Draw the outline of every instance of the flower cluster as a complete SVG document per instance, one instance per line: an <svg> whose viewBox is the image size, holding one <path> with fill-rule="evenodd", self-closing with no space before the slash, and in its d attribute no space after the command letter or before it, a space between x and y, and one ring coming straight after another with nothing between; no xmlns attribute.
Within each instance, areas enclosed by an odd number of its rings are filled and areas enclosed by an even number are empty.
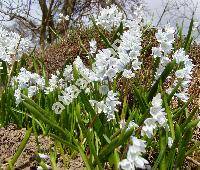
<svg viewBox="0 0 200 170"><path fill-rule="evenodd" d="M71 102L72 104L73 100L77 98L80 92L80 90L74 85L70 85L72 86L66 87L61 93L63 94L58 96L59 102L54 103L52 107L52 110L54 110L56 114L61 114L62 112L65 108L65 106L68 106Z"/></svg>
<svg viewBox="0 0 200 170"><path fill-rule="evenodd" d="M1 60L6 62L10 64L14 61L19 60L23 52L26 52L31 46L31 41L27 38L23 38L18 34L14 32L8 31L1 27L0 28L0 58Z"/></svg>
<svg viewBox="0 0 200 170"><path fill-rule="evenodd" d="M110 7L104 8L101 10L99 15L95 17L96 24L99 25L103 26L103 28L109 31L111 31L113 27L115 27L119 26L119 25L123 18L123 13L119 11L118 7L115 5L111 5Z"/></svg>
<svg viewBox="0 0 200 170"><path fill-rule="evenodd" d="M69 16L67 15L65 16L61 13L60 12L58 22L60 22L64 20L68 21L69 20Z"/></svg>
<svg viewBox="0 0 200 170"><path fill-rule="evenodd" d="M153 131L157 128L157 124L160 124L158 125L164 127L166 125L167 121L165 115L166 117L166 113L164 112L164 108L162 108L162 103L161 94L159 93L153 98L152 103L152 107L150 109L150 113L152 117L153 118L147 118L144 122L145 126L142 127L141 135L142 134L144 136L146 134L148 138L151 138L153 134Z"/></svg>
<svg viewBox="0 0 200 170"><path fill-rule="evenodd" d="M182 89L180 90L181 92L174 94L179 98L184 102L185 102L189 99L187 91L192 77L191 76L194 65L193 65L191 60L188 55L185 55L185 51L183 49L179 49L173 54L172 59L174 59L179 66L179 68L175 73L176 79L174 82L173 87L170 87L166 92L171 94L172 88L176 86L179 80L183 81L181 83ZM164 30L159 29L156 35L157 41L161 44L157 47L153 47L152 49L153 57L155 58L159 58L160 62L156 72L155 79L158 79L164 70L166 66L171 60L168 56L172 49L172 45L175 40L174 36L174 32L175 32L174 28L167 25Z"/></svg>
<svg viewBox="0 0 200 170"><path fill-rule="evenodd" d="M167 55L170 53L173 47L172 46L173 42L175 41L174 34L175 31L174 28L167 25L164 30L164 31L161 29L160 28L156 34L156 38L159 43L159 46L157 47L153 47L152 49L153 57L156 58L160 58L160 62L158 68L156 72L155 79L158 79L160 75L161 75L164 70L166 65L171 61Z"/></svg>
<svg viewBox="0 0 200 170"><path fill-rule="evenodd" d="M105 100L106 101L101 101L99 102L95 100L90 100L91 105L96 108L97 113L99 113L103 112L106 116L108 121L110 121L114 119L115 119L115 115L114 112L119 110L117 110L117 105L121 104L120 103L118 100L117 95L117 93L113 93L113 91L109 91L107 96Z"/></svg>
<svg viewBox="0 0 200 170"><path fill-rule="evenodd" d="M173 87L176 86L178 81L181 80L181 84L182 90L181 92L175 94L175 96L176 96L181 99L181 100L185 102L189 99L188 94L188 88L190 84L192 77L191 78L192 70L194 66L191 59L190 60L188 55L185 55L185 51L183 49L179 49L173 56L173 59L175 59L177 64L182 68L178 69L175 73L175 77L176 75L177 80L174 82Z"/></svg>
<svg viewBox="0 0 200 170"><path fill-rule="evenodd" d="M128 77L128 75L127 74L128 72L131 77L133 77L133 72L131 71L135 71L139 69L140 69L141 63L138 57L140 56L141 44L141 37L142 35L139 24L137 21L132 21L129 27L128 26L129 30L125 31L121 37L121 41L120 45L117 50L118 50L119 59L117 64L120 71L122 71L123 70L125 71L124 75L127 75L126 77ZM131 64L130 70L127 72L127 70L125 70L126 66Z"/></svg>
<svg viewBox="0 0 200 170"><path fill-rule="evenodd" d="M39 89L43 90L45 87L45 82L44 78L43 78L39 75L35 73L31 73L31 72L26 70L25 68L21 68L19 73L17 77L13 77L12 82L13 87L15 87L16 84L17 86L17 90L16 88L15 93L14 95L16 99L16 104L18 105L21 101L21 91L25 89L28 89L28 97L32 97L33 96L37 93Z"/></svg>
<svg viewBox="0 0 200 170"><path fill-rule="evenodd" d="M135 137L132 137L132 145L130 145L128 150L127 157L126 159L122 160L119 164L120 168L126 170L135 170L136 168L140 168L145 169L145 165L150 163L147 160L142 157L142 153L145 153L146 143L144 140L139 139Z"/></svg>

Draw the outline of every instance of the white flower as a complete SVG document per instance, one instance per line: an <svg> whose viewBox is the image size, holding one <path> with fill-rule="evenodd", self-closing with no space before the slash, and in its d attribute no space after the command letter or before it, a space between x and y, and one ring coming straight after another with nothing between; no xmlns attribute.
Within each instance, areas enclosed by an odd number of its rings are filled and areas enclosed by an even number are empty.
<svg viewBox="0 0 200 170"><path fill-rule="evenodd" d="M152 50L153 57L155 58L159 57L160 59L162 56L162 48L160 47L153 47Z"/></svg>
<svg viewBox="0 0 200 170"><path fill-rule="evenodd" d="M97 44L96 46L97 42L93 39L89 42L90 46L90 53L93 53L91 54L96 53L97 48Z"/></svg>
<svg viewBox="0 0 200 170"><path fill-rule="evenodd" d="M167 121L165 115L166 117L166 113L165 113L163 108L162 107L162 103L161 94L159 93L153 98L152 103L152 107L150 109L150 113L155 120L161 125L159 126L165 126L165 125Z"/></svg>
<svg viewBox="0 0 200 170"><path fill-rule="evenodd" d="M153 107L161 107L162 106L162 102L161 95L159 92L154 98L153 96L152 103Z"/></svg>
<svg viewBox="0 0 200 170"><path fill-rule="evenodd" d="M81 89L83 90L87 89L87 87L89 83L88 81L83 78L79 78L76 82L75 84Z"/></svg>
<svg viewBox="0 0 200 170"><path fill-rule="evenodd" d="M68 15L64 16L61 12L59 15L58 22L62 22L60 21L64 20L68 21L69 20L69 16Z"/></svg>
<svg viewBox="0 0 200 170"><path fill-rule="evenodd" d="M103 85L99 87L99 90L100 94L104 95L108 93L109 89L108 85Z"/></svg>
<svg viewBox="0 0 200 170"><path fill-rule="evenodd" d="M78 96L80 92L80 91L75 85L71 85L71 86L65 88L64 91L60 92L63 94L58 96L60 102L63 102L63 104L68 105L72 103L74 99L76 99Z"/></svg>
<svg viewBox="0 0 200 170"><path fill-rule="evenodd" d="M94 107L97 113L99 114L103 112L105 112L103 113L107 112L107 106L106 106L104 101L101 101L99 102L95 100L89 100L90 104Z"/></svg>
<svg viewBox="0 0 200 170"><path fill-rule="evenodd" d="M175 96L179 98L184 102L187 102L189 98L189 95L185 92L179 92L181 93L176 93Z"/></svg>
<svg viewBox="0 0 200 170"><path fill-rule="evenodd" d="M53 104L52 109L56 114L61 114L62 112L65 108L60 102L57 102Z"/></svg>
<svg viewBox="0 0 200 170"><path fill-rule="evenodd" d="M98 80L94 71L87 68L82 61L79 56L75 59L74 64L76 68L79 72L79 73L83 78L89 82L92 82Z"/></svg>
<svg viewBox="0 0 200 170"><path fill-rule="evenodd" d="M145 125L142 128L141 134L142 136L147 135L148 138L151 138L153 134L153 131L158 128L157 127L158 125L162 127L165 127L167 122L165 110L164 112L164 108L162 108L162 103L161 94L159 93L153 98L152 103L152 107L150 109L150 113L152 117L151 118L147 118L144 122Z"/></svg>
<svg viewBox="0 0 200 170"><path fill-rule="evenodd" d="M174 59L176 60L176 63L180 64L180 63L185 61L186 58L184 48L183 50L182 48L178 50L174 53L173 58Z"/></svg>
<svg viewBox="0 0 200 170"><path fill-rule="evenodd" d="M134 127L134 128L138 128L139 127L133 120L129 122L127 129L128 130Z"/></svg>
<svg viewBox="0 0 200 170"><path fill-rule="evenodd" d="M157 40L160 44L159 50L160 50L166 54L169 54L167 53L171 52L172 48L172 43L173 43L175 39L174 36L175 30L172 26L171 28L170 25L166 25L164 31L161 29L157 30L159 31L155 34ZM158 56L159 58L159 55Z"/></svg>
<svg viewBox="0 0 200 170"><path fill-rule="evenodd" d="M48 155L40 153L38 153L39 157L42 159L49 159L50 157Z"/></svg>
<svg viewBox="0 0 200 170"><path fill-rule="evenodd" d="M99 50L99 51L96 55L96 60L94 64L92 69L94 72L96 76L99 81L104 81L102 80L109 79L111 81L113 81L113 79L116 75L118 71L118 69L116 65L117 61L117 58L112 57L112 54L110 49L101 49L103 50Z"/></svg>
<svg viewBox="0 0 200 170"><path fill-rule="evenodd" d="M21 101L18 94L21 93L21 90L26 89L28 90L28 97L30 98L37 94L38 90L43 90L45 86L45 82L44 78L39 75L35 73L32 73L28 71L24 68L21 68L19 73L18 76L14 77L13 76L11 83L15 86L16 84L18 89L14 92L16 92L15 97L16 97L16 101L19 105L20 100Z"/></svg>
<svg viewBox="0 0 200 170"><path fill-rule="evenodd" d="M157 128L156 121L154 118L147 118L144 122L145 126L142 127L141 135L143 135L141 136L147 135L148 138L151 138L153 134L154 129L156 129Z"/></svg>
<svg viewBox="0 0 200 170"><path fill-rule="evenodd" d="M20 59L22 54L28 50L32 45L31 40L30 42L29 38L23 38L18 34L14 32L8 31L1 27L0 28L0 59L8 63L9 64Z"/></svg>
<svg viewBox="0 0 200 170"><path fill-rule="evenodd" d="M176 96L182 100L183 102L187 102L187 101L189 98L187 91L191 81L192 77L192 70L194 66L191 60L188 55L185 55L185 53L184 49L180 49L173 55L173 59L175 59L176 63L179 64L183 63L183 67L175 72L175 75L177 79L182 80L181 83L182 91L180 91L174 95ZM175 87L177 84L177 80L173 83L173 87Z"/></svg>
<svg viewBox="0 0 200 170"><path fill-rule="evenodd" d="M173 139L170 137L168 137L168 147L171 148L173 143Z"/></svg>
<svg viewBox="0 0 200 170"><path fill-rule="evenodd" d="M113 27L118 27L120 23L121 22L123 17L123 13L119 11L118 7L116 5L112 5L109 7L108 5L107 8L104 8L101 10L99 15L95 17L96 24L99 25L103 26L105 30L111 31Z"/></svg>
<svg viewBox="0 0 200 170"><path fill-rule="evenodd" d="M171 93L173 89L170 87L167 89L166 88L166 93L168 94L172 94Z"/></svg>
<svg viewBox="0 0 200 170"><path fill-rule="evenodd" d="M110 121L115 119L115 111L119 111L117 109L117 105L121 104L121 102L119 102L117 96L116 98L117 94L118 93L113 93L113 91L109 91L107 96L106 99L99 102L95 100L90 100L90 104L94 107L95 107L96 111L99 113L103 112L106 116L107 117L107 121Z"/></svg>
<svg viewBox="0 0 200 170"><path fill-rule="evenodd" d="M30 98L34 96L37 92L38 88L35 86L32 86L28 87L28 97Z"/></svg>
<svg viewBox="0 0 200 170"><path fill-rule="evenodd" d="M53 74L51 74L51 78L49 80L49 87L46 87L45 92L46 94L50 94L48 93L53 92L57 87L58 89L58 82L59 80L57 76Z"/></svg>
<svg viewBox="0 0 200 170"><path fill-rule="evenodd" d="M145 151L146 143L146 142L140 139L135 138L137 137L132 137L132 143L134 143L130 146L129 147L127 155L127 158L123 160L119 163L119 167L124 170L133 170L137 168L142 168L144 169L146 164L149 164L147 160L142 157L141 154L147 152Z"/></svg>
<svg viewBox="0 0 200 170"><path fill-rule="evenodd" d="M109 121L115 119L115 115L114 112L117 111L118 111L116 107L118 107L116 106L122 103L120 101L119 103L117 96L116 98L117 94L118 93L113 93L112 89L111 91L109 91L106 99L105 104L107 107L106 113L105 111L104 113L106 114L108 122Z"/></svg>
<svg viewBox="0 0 200 170"><path fill-rule="evenodd" d="M16 89L14 94L15 98L16 102L15 100L16 105L19 105L19 102L20 104L22 100L21 95L21 90L20 89Z"/></svg>
<svg viewBox="0 0 200 170"><path fill-rule="evenodd" d="M123 72L122 76L129 79L135 77L135 73L134 73L130 70L125 69Z"/></svg>

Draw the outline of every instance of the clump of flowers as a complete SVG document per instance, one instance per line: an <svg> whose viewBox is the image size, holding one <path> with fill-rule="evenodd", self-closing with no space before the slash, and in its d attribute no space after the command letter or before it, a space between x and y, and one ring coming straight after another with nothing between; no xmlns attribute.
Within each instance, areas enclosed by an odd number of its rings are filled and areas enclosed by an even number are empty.
<svg viewBox="0 0 200 170"><path fill-rule="evenodd" d="M16 87L17 85L17 89L15 91L16 104L18 105L22 100L21 99L21 94L22 90L27 89L28 91L28 97L30 97L30 98L37 94L39 90L43 90L45 86L45 82L44 78L43 78L39 75L35 73L31 73L31 72L26 70L25 68L21 68L19 73L18 76L14 77L13 76L12 83L13 87Z"/></svg>
<svg viewBox="0 0 200 170"><path fill-rule="evenodd" d="M162 127L165 127L167 123L166 114L164 111L164 108L162 108L162 103L161 94L159 93L153 98L152 103L152 107L150 109L150 113L152 117L151 118L147 118L144 122L145 126L142 127L142 135L146 134L147 136L147 137L151 138L153 134L153 131L157 128L157 124Z"/></svg>
<svg viewBox="0 0 200 170"><path fill-rule="evenodd" d="M119 23L122 21L123 17L123 13L119 11L118 7L115 5L111 5L111 7L108 6L107 8L103 8L100 12L100 14L96 16L95 20L97 25L100 25L105 29L109 31L110 31L115 27L119 26Z"/></svg>
<svg viewBox="0 0 200 170"><path fill-rule="evenodd" d="M102 164L111 160L111 165L113 163L116 169L120 167L121 169L128 170L139 168L145 169L150 163L146 160L148 153L146 150L154 148L156 152L160 152L156 161L157 164L166 162L165 158L171 159L176 157L177 161L180 165L182 160L177 156L181 149L177 146L186 146L185 140L178 140L176 136L184 138L191 130L187 132L188 128L184 123L181 116L177 122L176 116L183 110L179 109L174 112L170 105L171 98L170 94L181 81L180 87L173 94L184 102L188 100L188 90L193 66L192 62L182 48L173 53L173 44L175 41L175 29L168 25L163 29L159 28L156 34L156 38L159 44L158 46L152 48L153 59L157 64L152 87L145 89L139 85L138 71L142 68L141 49L142 34L141 17L129 20L125 17L115 5L112 6L102 10L99 15L95 18L97 28L100 24L104 29L110 31L122 22L124 27L118 35L118 39L114 40L113 44L109 44L103 49L97 51L97 42L93 39L89 42L90 46L88 54L91 58L91 63L86 65L78 55L71 65L66 65L62 72L56 71L46 83L40 75L28 71L22 67L18 76L13 78L13 85L15 89L15 95L17 105L21 102L23 97L21 93L25 94L30 98L38 93L43 93L43 99L47 100L48 106L41 106L45 109L48 108L48 113L57 120L53 123L43 118L42 121L47 122L56 129L53 133L59 131L57 139L61 139L61 136L69 135L70 147L74 144L83 156L87 166L98 166L99 169L103 169ZM163 82L172 75L176 76L171 88L164 91ZM82 151L89 147L91 156L88 160ZM176 68L169 68L169 74L164 71L169 64L176 64ZM133 102L128 100L129 94L133 95ZM127 155L121 155L120 149L123 153L128 149ZM164 81L161 77L164 72L166 76ZM190 126L199 124L197 121ZM135 15L142 15L136 11ZM58 121L61 125L54 125ZM79 139L84 146L80 146ZM173 159L168 163L173 164ZM178 135L174 135L178 131L180 131ZM32 101L25 99L29 101L29 106ZM69 123L72 127L67 127ZM165 148L168 146L169 151ZM182 132L180 127L184 129ZM160 161L161 158L165 160ZM187 133L184 132L185 128ZM112 161L114 157L114 163Z"/></svg>
<svg viewBox="0 0 200 170"><path fill-rule="evenodd" d="M32 45L31 41L27 38L24 38L22 37L18 34L14 32L8 31L2 27L0 27L0 58L1 60L6 62L10 64L14 61L19 60L23 53L24 52L26 52Z"/></svg>
<svg viewBox="0 0 200 170"><path fill-rule="evenodd" d="M144 169L146 168L145 165L150 163L147 160L142 157L142 153L145 153L146 143L144 140L139 139L136 137L132 137L132 145L130 145L127 154L127 158L123 160L119 163L119 167L122 169L127 170L131 170L136 168L140 168Z"/></svg>

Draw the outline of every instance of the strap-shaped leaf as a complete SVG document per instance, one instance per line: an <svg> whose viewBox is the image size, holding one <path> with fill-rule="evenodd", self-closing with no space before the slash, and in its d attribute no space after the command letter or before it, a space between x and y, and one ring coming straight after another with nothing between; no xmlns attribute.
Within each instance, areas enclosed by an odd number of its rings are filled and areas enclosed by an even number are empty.
<svg viewBox="0 0 200 170"><path fill-rule="evenodd" d="M13 167L16 162L23 151L31 135L32 129L33 128L31 128L27 130L23 140L22 141L19 146L13 157L9 162L10 167L11 166L10 169L13 169L11 167Z"/></svg>
<svg viewBox="0 0 200 170"><path fill-rule="evenodd" d="M95 20L94 19L93 17L92 20L92 21L100 36L103 42L106 46L108 48L113 48L111 43L110 42L107 38L102 32L96 24Z"/></svg>
<svg viewBox="0 0 200 170"><path fill-rule="evenodd" d="M148 102L150 102L153 98L157 92L159 84L159 83L163 84L164 83L166 79L172 71L176 63L174 60L172 62L168 63L160 77L159 77L150 90L148 97Z"/></svg>
<svg viewBox="0 0 200 170"><path fill-rule="evenodd" d="M108 156L112 153L114 152L115 148L119 147L119 146L124 144L128 141L130 137L133 133L134 129L134 127L128 130L123 133L123 132L117 137L113 139L110 143L103 147L101 151L100 152L99 157L101 161L105 161ZM96 163L97 162L93 163L96 164Z"/></svg>

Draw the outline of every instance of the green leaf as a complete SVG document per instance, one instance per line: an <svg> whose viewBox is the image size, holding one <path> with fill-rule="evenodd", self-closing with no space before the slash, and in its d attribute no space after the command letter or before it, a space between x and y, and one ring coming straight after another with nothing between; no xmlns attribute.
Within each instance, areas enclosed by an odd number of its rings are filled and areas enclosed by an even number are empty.
<svg viewBox="0 0 200 170"><path fill-rule="evenodd" d="M192 18L192 19L191 19L188 32L187 35L184 45L184 48L186 52L188 51L191 44L192 39L191 35L192 37L192 33L194 22L194 18L193 18L194 14L194 12Z"/></svg>
<svg viewBox="0 0 200 170"><path fill-rule="evenodd" d="M113 42L117 39L120 39L120 35L122 35L123 31L123 24L121 21L120 24L115 33L112 39L112 43Z"/></svg>
<svg viewBox="0 0 200 170"><path fill-rule="evenodd" d="M143 114L147 113L148 107L148 105L145 98L143 97L142 92L138 89L140 88L137 88L133 83L132 85L134 92L134 94L139 103L139 105L141 109ZM144 115L145 117L147 116L145 115Z"/></svg>
<svg viewBox="0 0 200 170"><path fill-rule="evenodd" d="M35 118L40 120L49 125L56 130L67 137L69 140L71 136L69 131L67 130L62 129L60 126L58 126L56 122L47 118L45 115L41 114L40 110L44 110L42 109L39 110L25 101L27 101L27 98L24 102L23 100L23 105L33 114Z"/></svg>
<svg viewBox="0 0 200 170"><path fill-rule="evenodd" d="M164 83L166 79L172 71L176 63L174 60L172 62L168 63L163 72L161 75L154 84L151 88L148 96L148 101L150 102L157 92L159 84L161 83L162 84Z"/></svg>
<svg viewBox="0 0 200 170"><path fill-rule="evenodd" d="M175 126L175 138L171 148L170 147L170 151L168 155L168 160L167 158L168 169L173 169L175 158L175 156L177 149L176 149L178 145L181 141L182 137L182 133L181 132L180 127L177 123Z"/></svg>
<svg viewBox="0 0 200 170"><path fill-rule="evenodd" d="M80 94L81 100L81 101L84 105L85 106L85 110L90 114L92 119L93 119L92 124L93 124L95 129L97 132L97 133L101 131L102 126L103 126L100 120L95 111L91 105L88 98L86 94L82 91Z"/></svg>
<svg viewBox="0 0 200 170"><path fill-rule="evenodd" d="M110 42L102 32L96 24L95 20L94 19L93 17L92 20L92 21L100 36L103 42L106 46L108 48L112 48L113 50L112 44Z"/></svg>
<svg viewBox="0 0 200 170"><path fill-rule="evenodd" d="M27 130L23 140L22 141L19 146L17 150L12 158L9 162L9 166L10 165L12 166L9 168L13 167L16 162L23 151L31 135L32 129L33 128L31 128Z"/></svg>
<svg viewBox="0 0 200 170"><path fill-rule="evenodd" d="M106 161L108 156L112 153L114 152L115 148L119 147L119 146L124 144L128 141L130 137L133 133L134 129L134 127L126 131L121 133L118 137L114 138L111 142L103 147L100 152L99 157L101 161Z"/></svg>
<svg viewBox="0 0 200 170"><path fill-rule="evenodd" d="M169 125L171 135L173 140L174 140L175 136L174 127L172 118L172 114L170 110L170 106L168 104L167 99L165 94L164 96L164 102L165 110L167 114L167 118Z"/></svg>
<svg viewBox="0 0 200 170"><path fill-rule="evenodd" d="M179 81L172 91L167 98L167 102L170 103L171 100L174 95L177 91L181 85L181 83L183 82Z"/></svg>
<svg viewBox="0 0 200 170"><path fill-rule="evenodd" d="M188 106L191 101L192 101L192 97L190 97L190 99L180 108L174 112L173 112L172 116L173 114L173 120L174 120L179 117L181 117L182 114Z"/></svg>
<svg viewBox="0 0 200 170"><path fill-rule="evenodd" d="M187 126L192 120L192 119L197 111L198 109L197 105L192 111L188 117L185 121L182 126L183 128L186 127L187 127Z"/></svg>
<svg viewBox="0 0 200 170"><path fill-rule="evenodd" d="M164 129L160 129L160 133L159 138L160 138L159 141L160 148L159 152L162 153L162 154L159 161L160 163L160 170L166 170L167 168L166 152L167 141L166 137L166 133Z"/></svg>

